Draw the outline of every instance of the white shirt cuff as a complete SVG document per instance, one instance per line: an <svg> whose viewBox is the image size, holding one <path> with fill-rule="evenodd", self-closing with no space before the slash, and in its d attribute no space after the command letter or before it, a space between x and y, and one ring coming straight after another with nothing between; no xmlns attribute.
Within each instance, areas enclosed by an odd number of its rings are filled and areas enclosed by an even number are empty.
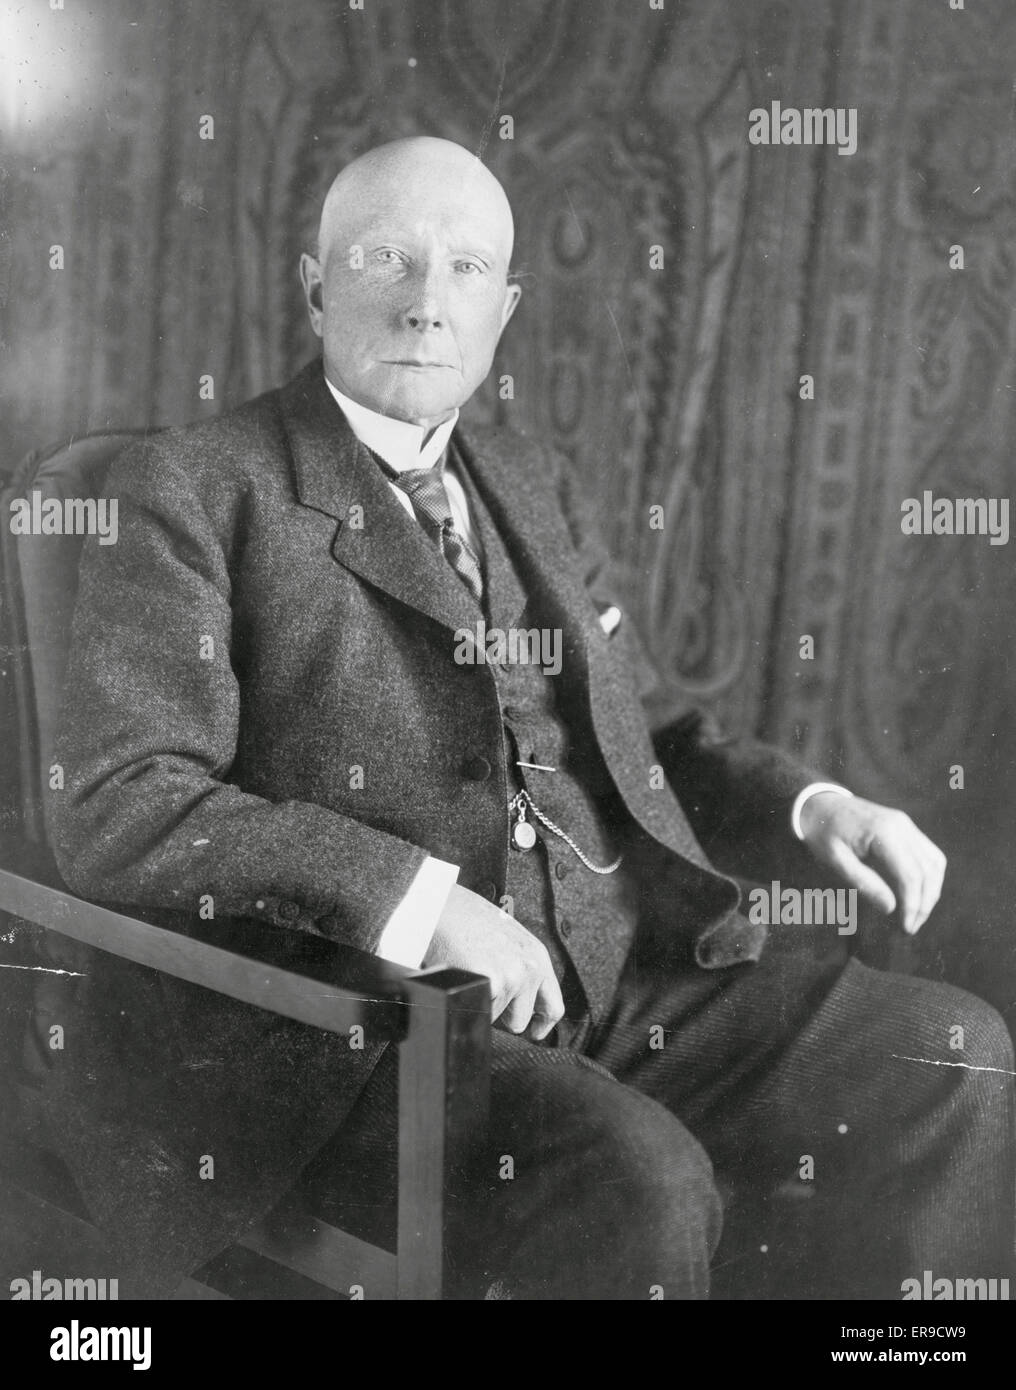
<svg viewBox="0 0 1016 1390"><path fill-rule="evenodd" d="M427 952L439 919L459 872L458 866L429 856L421 866L407 892L388 920L376 949L377 956L411 969L419 968Z"/></svg>
<svg viewBox="0 0 1016 1390"><path fill-rule="evenodd" d="M798 795L794 802L791 813L791 826L796 839L803 841L804 837L801 822L801 816L805 803L814 795L824 792L834 792L851 798L854 794L842 786L837 784L818 782L807 785Z"/></svg>

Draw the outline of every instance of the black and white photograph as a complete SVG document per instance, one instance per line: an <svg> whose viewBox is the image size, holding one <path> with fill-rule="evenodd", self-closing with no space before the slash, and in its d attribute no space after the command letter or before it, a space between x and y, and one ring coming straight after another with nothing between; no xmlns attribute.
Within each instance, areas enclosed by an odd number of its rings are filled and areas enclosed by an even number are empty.
<svg viewBox="0 0 1016 1390"><path fill-rule="evenodd" d="M812 1304L823 1321L806 1364L965 1362L968 1304L1012 1301L1016 1287L1016 752L1012 519L1016 401L1016 7L1007 0L3 0L0 21L0 1301L47 1304L33 1363L113 1361L152 1371L207 1303L542 1301Z"/></svg>

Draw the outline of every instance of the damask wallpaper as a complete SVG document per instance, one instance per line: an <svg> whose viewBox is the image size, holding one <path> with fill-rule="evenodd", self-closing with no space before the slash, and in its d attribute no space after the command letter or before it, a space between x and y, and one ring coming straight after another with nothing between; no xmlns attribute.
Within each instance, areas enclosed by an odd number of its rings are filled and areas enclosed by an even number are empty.
<svg viewBox="0 0 1016 1390"><path fill-rule="evenodd" d="M796 749L867 795L906 807L952 857L950 885L912 964L969 985L1011 1011L1016 991L1012 929L1016 740L1010 715L1013 571L1007 548L980 537L904 537L899 508L908 496L1009 496L1016 389L1013 295L1016 262L1011 55L1016 49L1016 10L1008 0L982 0L960 12L934 0L667 0L371 0L357 9L340 0L112 1L72 14L40 10L20 37L27 46L71 34L77 60L61 107L30 111L1 156L2 464L8 471L26 449L104 427L176 423L215 413L285 379L314 352L295 273L299 251L311 246L322 193L339 165L379 141L416 131L450 137L479 152L509 190L518 224L515 269L525 296L473 411L549 437L574 460L598 506L645 636L675 691L691 692L724 720ZM748 111L788 102L858 110L858 151L749 144ZM644 524L654 505L667 517L662 534Z"/></svg>

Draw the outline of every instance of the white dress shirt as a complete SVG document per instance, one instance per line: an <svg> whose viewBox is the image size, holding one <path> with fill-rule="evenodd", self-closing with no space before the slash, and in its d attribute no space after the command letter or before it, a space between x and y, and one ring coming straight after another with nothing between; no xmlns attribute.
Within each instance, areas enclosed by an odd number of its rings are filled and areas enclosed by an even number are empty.
<svg viewBox="0 0 1016 1390"><path fill-rule="evenodd" d="M379 956L410 968L417 968L422 963L453 884L457 881L459 867L430 856L422 864L409 889L384 928L377 950ZM397 472L433 467L443 455L459 415L458 409L428 435L424 427L379 414L358 403L339 391L326 377L326 383L356 437ZM478 539L464 490L453 469L445 468L444 481L455 527L479 555ZM849 790L833 783L814 783L804 788L795 800L791 815L792 833L802 841L801 812L806 801L821 791L833 791L850 797ZM393 494L410 516L416 517L409 495L388 479Z"/></svg>

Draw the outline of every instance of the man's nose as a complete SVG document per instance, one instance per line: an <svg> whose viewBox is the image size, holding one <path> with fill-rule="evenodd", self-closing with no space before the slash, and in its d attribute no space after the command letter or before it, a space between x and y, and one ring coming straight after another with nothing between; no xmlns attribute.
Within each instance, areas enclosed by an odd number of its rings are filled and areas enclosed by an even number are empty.
<svg viewBox="0 0 1016 1390"><path fill-rule="evenodd" d="M404 312L405 323L413 330L421 331L442 328L444 319L440 282L437 272L429 270L421 270L414 278L410 300Z"/></svg>

